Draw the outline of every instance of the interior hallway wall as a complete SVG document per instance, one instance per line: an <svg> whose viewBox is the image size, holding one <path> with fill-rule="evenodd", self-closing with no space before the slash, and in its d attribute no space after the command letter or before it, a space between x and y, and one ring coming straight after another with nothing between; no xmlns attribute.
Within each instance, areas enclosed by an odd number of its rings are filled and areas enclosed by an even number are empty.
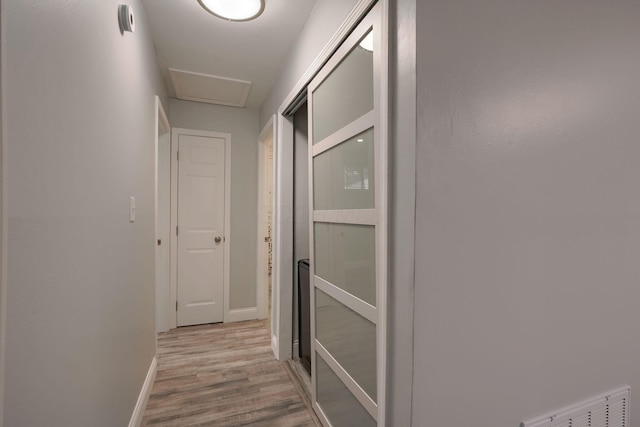
<svg viewBox="0 0 640 427"><path fill-rule="evenodd" d="M276 113L281 104L321 51L337 31L351 11L358 2L357 0L317 0L313 10L308 18L302 31L283 64L278 78L260 108L260 129L264 127L272 115Z"/></svg>
<svg viewBox="0 0 640 427"><path fill-rule="evenodd" d="M3 83L4 69L6 62L4 58L5 52L4 46L5 42L4 31L6 27L5 23L4 0L0 0L0 427L3 427L4 411L4 385L5 381L6 341L6 264L7 229L6 176L6 167L5 163L6 157L6 139L4 135L5 126L4 125L5 118L4 113Z"/></svg>
<svg viewBox="0 0 640 427"><path fill-rule="evenodd" d="M26 0L5 2L6 63L3 99L6 110L5 134L8 147L8 297L6 378L4 423L8 426L126 426L130 419L155 351L154 310L154 166L155 94L167 100L141 2L128 0L136 15L136 33L120 34L116 0L53 1ZM129 196L136 196L136 222L129 221Z"/></svg>
<svg viewBox="0 0 640 427"><path fill-rule="evenodd" d="M230 309L252 308L256 306L257 215L258 131L258 113L254 110L172 99L168 102L172 127L229 133L231 134L231 186L230 297Z"/></svg>
<svg viewBox="0 0 640 427"><path fill-rule="evenodd" d="M418 123L415 327L413 426L516 427L522 421L625 384L632 386L631 414L638 410L637 390L640 386L640 341L638 337L640 289L640 167L638 115L640 108L640 24L640 2L616 0L606 2L554 1L519 2L500 0L418 1L417 16Z"/></svg>

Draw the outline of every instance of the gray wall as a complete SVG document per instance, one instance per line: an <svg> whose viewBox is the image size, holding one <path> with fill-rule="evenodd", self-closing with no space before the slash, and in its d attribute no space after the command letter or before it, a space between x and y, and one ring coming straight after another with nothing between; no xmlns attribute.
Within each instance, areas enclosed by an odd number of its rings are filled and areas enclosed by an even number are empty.
<svg viewBox="0 0 640 427"><path fill-rule="evenodd" d="M296 42L292 48L280 71L280 75L260 108L260 128L264 127L272 115L276 113L281 104L318 55L345 20L358 1L354 0L317 0L314 8Z"/></svg>
<svg viewBox="0 0 640 427"><path fill-rule="evenodd" d="M155 94L166 97L141 3L129 0L137 16L137 32L120 35L116 0L61 1L24 0L6 2L6 54L5 81L6 133L8 148L8 299L5 420L7 426L127 426L155 351L154 312L154 168ZM129 196L136 196L137 216L135 223L129 223Z"/></svg>
<svg viewBox="0 0 640 427"><path fill-rule="evenodd" d="M415 327L413 422L415 426L517 427L520 421L624 384L640 388L640 341L638 335L640 288L640 191L638 112L640 108L640 24L640 2L621 0L598 2L545 0L533 2L455 0L418 2L417 19L417 78L418 96Z"/></svg>
<svg viewBox="0 0 640 427"><path fill-rule="evenodd" d="M4 125L3 90L2 86L5 63L4 56L5 52L4 45L5 16L4 7L4 0L0 0L0 202L0 312L0 427L3 427L4 409L4 385L6 353L5 341L6 335L6 239L7 235L6 224L6 215L7 209L5 185L6 187L6 168L5 164L6 156L6 151L4 133L5 126Z"/></svg>
<svg viewBox="0 0 640 427"><path fill-rule="evenodd" d="M230 309L250 308L256 306L257 196L257 186L258 113L253 110L171 99L169 103L169 111L172 127L231 133L231 230L230 289Z"/></svg>

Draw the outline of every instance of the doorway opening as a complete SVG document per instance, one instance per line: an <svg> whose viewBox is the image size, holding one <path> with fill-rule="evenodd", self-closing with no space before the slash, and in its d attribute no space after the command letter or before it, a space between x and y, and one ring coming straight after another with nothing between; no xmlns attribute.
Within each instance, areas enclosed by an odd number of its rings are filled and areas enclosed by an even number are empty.
<svg viewBox="0 0 640 427"><path fill-rule="evenodd" d="M258 319L268 319L267 329L271 338L275 329L273 311L273 227L274 205L274 174L275 162L273 149L274 141L274 129L273 120L270 120L258 137L258 217L257 250L257 292Z"/></svg>

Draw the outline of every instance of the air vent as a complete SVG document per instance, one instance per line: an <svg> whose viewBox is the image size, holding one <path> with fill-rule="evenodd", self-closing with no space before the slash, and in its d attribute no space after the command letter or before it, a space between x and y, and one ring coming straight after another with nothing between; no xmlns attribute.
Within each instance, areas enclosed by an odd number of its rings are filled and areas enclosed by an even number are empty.
<svg viewBox="0 0 640 427"><path fill-rule="evenodd" d="M170 68L169 73L178 99L238 107L244 107L246 103L252 83L248 81L239 80L216 76L186 71Z"/></svg>
<svg viewBox="0 0 640 427"><path fill-rule="evenodd" d="M630 427L629 414L629 402L630 386L614 390L599 396L562 409L546 415L522 422L520 427Z"/></svg>

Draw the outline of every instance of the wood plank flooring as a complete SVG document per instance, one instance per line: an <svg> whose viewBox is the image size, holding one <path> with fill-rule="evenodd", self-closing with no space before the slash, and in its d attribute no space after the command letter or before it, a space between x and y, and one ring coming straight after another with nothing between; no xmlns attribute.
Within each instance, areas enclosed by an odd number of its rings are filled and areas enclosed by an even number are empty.
<svg viewBox="0 0 640 427"><path fill-rule="evenodd" d="M148 427L241 426L315 427L320 425L292 380L288 365L275 360L271 349L266 320L210 325L180 328L158 336L158 371L142 424Z"/></svg>

